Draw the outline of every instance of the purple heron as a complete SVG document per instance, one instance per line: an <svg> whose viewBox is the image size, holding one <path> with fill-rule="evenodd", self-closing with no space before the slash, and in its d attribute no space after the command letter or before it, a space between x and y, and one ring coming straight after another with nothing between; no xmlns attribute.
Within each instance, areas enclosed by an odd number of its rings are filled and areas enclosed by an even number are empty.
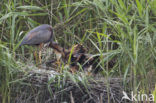
<svg viewBox="0 0 156 103"><path fill-rule="evenodd" d="M20 45L20 46L23 45L39 45L40 48L39 53L39 61L41 65L41 51L44 45L45 44L51 42L53 42L53 31L52 26L51 26L47 24L43 24L41 25L36 27L27 33L25 37L23 39ZM35 52L35 54L37 60L37 55Z"/></svg>

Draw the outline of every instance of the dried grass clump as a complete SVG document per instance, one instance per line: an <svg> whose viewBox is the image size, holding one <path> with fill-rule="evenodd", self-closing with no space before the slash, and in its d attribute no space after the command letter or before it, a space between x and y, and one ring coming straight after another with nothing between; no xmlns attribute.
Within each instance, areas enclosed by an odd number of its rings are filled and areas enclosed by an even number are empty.
<svg viewBox="0 0 156 103"><path fill-rule="evenodd" d="M71 78L67 76L65 77L62 75L54 71L50 70L46 70L36 69L37 70L32 70L26 75L28 76L20 75L23 79L24 78L21 82L15 83L13 87L11 96L13 101L11 102L22 103L59 103L63 102L70 103L106 103L109 101L112 103L117 103L121 102L122 96L123 87L121 85L121 81L123 81L119 78L110 78L106 80L105 78L97 79L87 79L87 80L86 84L84 81L80 81L74 82Z"/></svg>

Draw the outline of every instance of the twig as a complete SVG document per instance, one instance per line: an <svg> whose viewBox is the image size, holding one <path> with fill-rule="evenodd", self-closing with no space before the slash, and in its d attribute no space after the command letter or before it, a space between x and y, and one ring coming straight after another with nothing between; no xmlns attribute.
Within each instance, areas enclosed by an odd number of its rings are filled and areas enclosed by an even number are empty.
<svg viewBox="0 0 156 103"><path fill-rule="evenodd" d="M71 103L75 103L74 100L72 93L72 91L70 91L70 95Z"/></svg>

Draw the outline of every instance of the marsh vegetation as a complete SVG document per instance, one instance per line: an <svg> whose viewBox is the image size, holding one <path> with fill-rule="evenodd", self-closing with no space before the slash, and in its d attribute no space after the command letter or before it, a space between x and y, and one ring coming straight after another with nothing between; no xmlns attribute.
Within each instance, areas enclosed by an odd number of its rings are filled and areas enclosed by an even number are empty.
<svg viewBox="0 0 156 103"><path fill-rule="evenodd" d="M0 3L0 103L34 103L69 102L76 103L77 101L82 102L94 103L98 101L112 103L120 102L122 98L122 90L129 92L133 91L135 93L152 94L156 97L156 89L155 85L156 81L156 0L1 0ZM26 46L19 47L20 43L27 32L41 24L50 24L54 29L54 40L61 46L65 48L69 48L76 44L82 44L87 49L89 54L98 55L100 56L100 62L97 64L102 67L102 71L99 72L97 77L84 75L82 70L74 74L70 73L64 66L61 66L62 72L58 75L47 77L50 72L37 73L31 71L35 71L37 69L33 55L34 47ZM56 58L51 48L45 48L42 56L43 66L50 59ZM109 63L114 60L116 61L110 69ZM120 97L116 96L112 99L110 94L114 94ZM106 89L106 93L102 91Z"/></svg>

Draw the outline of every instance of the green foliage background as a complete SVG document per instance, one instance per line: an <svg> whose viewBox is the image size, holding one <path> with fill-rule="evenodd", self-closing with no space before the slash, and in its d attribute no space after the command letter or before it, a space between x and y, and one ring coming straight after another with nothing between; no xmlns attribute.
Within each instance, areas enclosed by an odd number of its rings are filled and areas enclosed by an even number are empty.
<svg viewBox="0 0 156 103"><path fill-rule="evenodd" d="M27 64L19 65L19 62L23 63L24 61L23 57L27 56L27 58L32 58L31 53L30 47L19 47L20 42L27 32L33 28L41 24L50 24L55 28L54 33L55 40L62 46L69 47L77 43L82 43L85 47L89 49L89 53L104 56L104 58L102 58L100 63L104 70L103 75L104 77L108 77L115 76L124 78L125 87L126 89L126 83L128 76L134 80L130 81L131 87L134 91L140 90L145 92L149 91L149 86L148 82L149 81L148 75L149 71L156 69L156 0L1 0L0 3L0 98L3 98L1 103L10 102L9 92L11 88L11 82L16 80L14 78L19 72L15 72ZM109 70L108 66L104 66L109 60L116 56L117 62L113 69ZM113 45L118 44L118 49L113 49Z"/></svg>

